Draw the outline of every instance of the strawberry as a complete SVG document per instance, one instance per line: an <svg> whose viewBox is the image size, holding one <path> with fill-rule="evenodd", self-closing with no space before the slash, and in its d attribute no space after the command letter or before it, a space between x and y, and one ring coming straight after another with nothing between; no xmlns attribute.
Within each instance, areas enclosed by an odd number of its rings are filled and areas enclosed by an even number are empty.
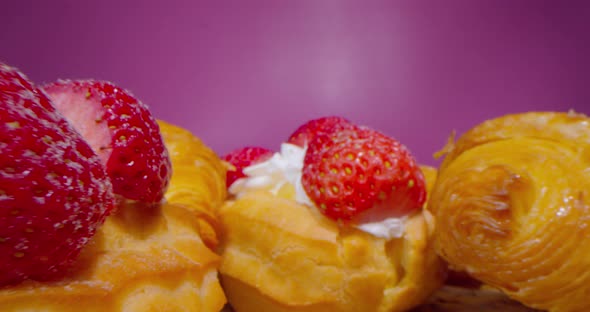
<svg viewBox="0 0 590 312"><path fill-rule="evenodd" d="M311 120L301 126L288 138L287 142L302 147L306 147L312 139L316 136L328 135L335 132L350 128L355 126L349 121L341 117L332 116Z"/></svg>
<svg viewBox="0 0 590 312"><path fill-rule="evenodd" d="M56 107L73 125L82 135L99 156L113 184L114 192L124 198L149 203L156 203L161 201L167 188L170 178L172 169L168 153L160 133L158 124L145 105L134 97L127 91L108 82L82 80L80 81L59 81L48 85L43 88L53 101Z"/></svg>
<svg viewBox="0 0 590 312"><path fill-rule="evenodd" d="M114 197L111 184L99 158L84 140L55 108L45 94L30 83L26 77L13 68L0 64L0 264L0 285L17 283L26 279L47 280L62 276L84 246L103 222L114 206Z"/></svg>
<svg viewBox="0 0 590 312"><path fill-rule="evenodd" d="M308 196L319 208L323 214L334 220L362 222L372 222L382 220L388 217L399 217L422 207L426 198L426 190L424 177L418 165L406 147L394 139L376 131L365 127L357 127L338 132L328 136L314 138L310 143L304 162L302 173L302 185Z"/></svg>
<svg viewBox="0 0 590 312"><path fill-rule="evenodd" d="M228 170L226 178L226 184L228 188L238 179L244 177L243 169L247 167L264 161L272 157L273 153L271 150L265 148L259 147L245 147L234 150L221 158L226 161L236 168L233 170Z"/></svg>

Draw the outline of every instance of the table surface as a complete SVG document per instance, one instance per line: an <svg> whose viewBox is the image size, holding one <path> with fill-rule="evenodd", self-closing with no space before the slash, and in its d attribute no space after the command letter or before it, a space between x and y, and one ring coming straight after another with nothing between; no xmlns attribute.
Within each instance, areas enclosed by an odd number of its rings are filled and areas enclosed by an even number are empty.
<svg viewBox="0 0 590 312"><path fill-rule="evenodd" d="M424 304L412 310L412 312L493 312L501 311L506 312L532 312L539 311L524 306L514 301L509 299L504 295L497 291L489 290L479 290L450 286L445 286L438 291ZM233 309L228 305L220 312L233 312Z"/></svg>

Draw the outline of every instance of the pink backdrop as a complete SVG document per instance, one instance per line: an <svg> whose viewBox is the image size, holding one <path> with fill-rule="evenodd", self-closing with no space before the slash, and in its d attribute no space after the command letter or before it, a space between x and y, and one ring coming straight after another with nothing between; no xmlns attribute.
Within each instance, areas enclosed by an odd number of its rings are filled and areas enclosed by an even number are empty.
<svg viewBox="0 0 590 312"><path fill-rule="evenodd" d="M3 3L0 12L0 60L20 68L39 84L61 78L93 78L111 80L129 89L151 107L156 116L188 128L221 154L243 145L259 145L275 148L300 124L308 119L324 115L341 115L378 129L401 140L412 149L421 162L433 163L431 154L443 145L451 129L462 131L484 119L507 113L534 110L575 110L590 113L590 1L326 1L320 0L294 1L162 1L158 4L148 1L53 1L20 0Z"/></svg>

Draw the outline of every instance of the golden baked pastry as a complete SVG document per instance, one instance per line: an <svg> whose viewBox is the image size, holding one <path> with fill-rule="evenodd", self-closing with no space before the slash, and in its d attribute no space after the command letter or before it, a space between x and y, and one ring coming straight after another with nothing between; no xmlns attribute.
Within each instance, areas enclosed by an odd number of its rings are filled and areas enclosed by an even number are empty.
<svg viewBox="0 0 590 312"><path fill-rule="evenodd" d="M445 269L432 248L428 223L423 214L417 213L408 220L403 237L390 240L376 237L351 227L341 227L308 207L297 203L292 197L293 191L280 190L281 197L265 191L250 192L236 200L229 201L219 210L222 227L222 263L220 267L222 283L229 302L237 312L267 311L404 311L421 303L442 284ZM428 169L427 180L436 175L434 169Z"/></svg>
<svg viewBox="0 0 590 312"><path fill-rule="evenodd" d="M484 122L466 133L446 148L447 155L442 165L430 198L429 207L436 219L436 249L455 269L465 271L485 283L502 290L509 296L531 307L552 311L590 311L590 224L588 199L590 195L590 119L583 115L572 113L533 113L506 116Z"/></svg>
<svg viewBox="0 0 590 312"><path fill-rule="evenodd" d="M212 223L206 229L203 225L213 220L215 205L222 202L225 196L225 172L221 163L212 151L183 129L160 122L162 134L170 153L174 172L169 190L166 195L167 203L152 207L135 207L131 204L120 205L115 213L108 217L93 239L83 250L76 264L64 279L53 282L27 282L0 290L0 311L143 311L220 311L226 301L218 280L217 271L220 258L205 245L203 240L207 239L211 245L216 241ZM199 233L206 233L205 238L201 238Z"/></svg>
<svg viewBox="0 0 590 312"><path fill-rule="evenodd" d="M213 249L217 246L217 234L214 228L217 224L216 217L216 210L223 202L227 196L225 180L226 166L220 161L219 157L198 138L186 130L159 120L159 125L170 156L175 174L173 174L165 197L168 202L181 204L199 214L199 232L206 245Z"/></svg>

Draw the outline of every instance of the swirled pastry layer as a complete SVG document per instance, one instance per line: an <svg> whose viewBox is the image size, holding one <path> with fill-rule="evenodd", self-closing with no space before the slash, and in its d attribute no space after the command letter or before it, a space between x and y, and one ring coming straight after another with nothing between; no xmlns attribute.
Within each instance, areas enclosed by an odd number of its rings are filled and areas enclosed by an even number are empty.
<svg viewBox="0 0 590 312"><path fill-rule="evenodd" d="M527 113L507 116L484 122L466 133L456 142L447 147L447 155L442 165L429 202L429 207L436 219L436 249L454 268L465 271L486 283L500 289L513 298L535 308L553 311L590 311L590 209L590 119L583 115L570 113Z"/></svg>

